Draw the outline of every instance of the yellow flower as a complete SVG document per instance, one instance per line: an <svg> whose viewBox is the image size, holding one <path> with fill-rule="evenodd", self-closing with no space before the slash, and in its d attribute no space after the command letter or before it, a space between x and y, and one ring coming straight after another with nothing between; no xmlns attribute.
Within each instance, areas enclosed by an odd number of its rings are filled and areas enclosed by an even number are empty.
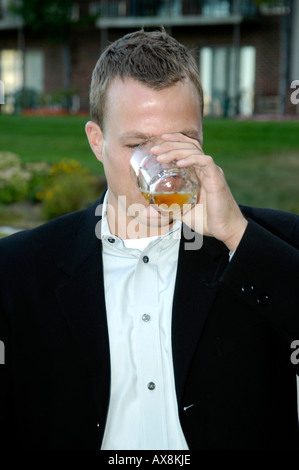
<svg viewBox="0 0 299 470"><path fill-rule="evenodd" d="M43 194L42 192L36 192L35 194L35 198L38 200L42 200L44 195Z"/></svg>
<svg viewBox="0 0 299 470"><path fill-rule="evenodd" d="M51 169L51 175L55 175L57 173L58 169L58 165L54 164Z"/></svg>
<svg viewBox="0 0 299 470"><path fill-rule="evenodd" d="M52 199L54 195L53 191L51 190L47 190L45 194L45 197L48 199Z"/></svg>

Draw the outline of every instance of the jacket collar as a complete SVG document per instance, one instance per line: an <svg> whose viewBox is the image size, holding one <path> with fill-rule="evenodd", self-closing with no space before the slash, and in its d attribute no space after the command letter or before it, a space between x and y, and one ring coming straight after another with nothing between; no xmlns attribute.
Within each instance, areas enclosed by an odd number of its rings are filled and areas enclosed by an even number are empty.
<svg viewBox="0 0 299 470"><path fill-rule="evenodd" d="M71 277L92 254L101 250L101 242L99 236L99 225L101 222L101 211L104 195L102 195L93 205L81 212L78 222L70 238L68 247L63 255L62 259L58 261L57 267Z"/></svg>
<svg viewBox="0 0 299 470"><path fill-rule="evenodd" d="M101 228L102 210L105 193L103 193L95 203L85 210L81 211L80 217L71 237L67 248L62 258L58 262L58 268L69 275L73 275L91 254L101 249L100 228ZM213 259L217 259L228 251L224 245L213 237L209 237L203 236L203 241L202 246L199 250L185 249L191 242L184 235L184 227L183 225L180 251L180 255L187 254L187 258L194 261L198 258L197 254L206 253Z"/></svg>

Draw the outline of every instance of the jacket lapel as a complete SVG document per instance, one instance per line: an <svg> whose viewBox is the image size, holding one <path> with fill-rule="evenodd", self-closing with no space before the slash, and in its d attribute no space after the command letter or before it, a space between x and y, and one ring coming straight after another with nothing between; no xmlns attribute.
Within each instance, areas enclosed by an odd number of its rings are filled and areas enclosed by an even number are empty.
<svg viewBox="0 0 299 470"><path fill-rule="evenodd" d="M211 307L217 293L218 289L217 285L215 281L219 271L228 263L228 251L224 244L212 238L207 237L203 237L203 246L199 250L189 251L185 249L185 240L183 236L181 241L174 298L173 303L172 334L172 342L174 367L176 388L178 403L180 406L188 369L202 332Z"/></svg>
<svg viewBox="0 0 299 470"><path fill-rule="evenodd" d="M97 221L95 215L96 204L83 213L75 234L74 234L69 248L62 263L59 263L59 268L67 275L61 283L56 287L56 296L76 342L81 351L82 357L91 375L95 388L95 395L100 415L106 410L109 398L110 370L108 332L105 305L101 248L101 242L96 238L95 229Z"/></svg>

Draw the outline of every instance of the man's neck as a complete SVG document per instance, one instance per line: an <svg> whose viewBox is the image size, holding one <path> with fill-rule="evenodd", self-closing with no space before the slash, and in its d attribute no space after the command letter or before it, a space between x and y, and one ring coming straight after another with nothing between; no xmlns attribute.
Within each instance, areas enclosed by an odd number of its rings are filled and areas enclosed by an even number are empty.
<svg viewBox="0 0 299 470"><path fill-rule="evenodd" d="M129 216L124 211L120 210L119 206L115 207L115 205L109 203L109 199L108 197L107 206L107 219L110 232L118 237L122 239L135 239L162 236L169 232L170 229L173 225L174 221L171 217L161 216L139 220L137 216L136 218Z"/></svg>

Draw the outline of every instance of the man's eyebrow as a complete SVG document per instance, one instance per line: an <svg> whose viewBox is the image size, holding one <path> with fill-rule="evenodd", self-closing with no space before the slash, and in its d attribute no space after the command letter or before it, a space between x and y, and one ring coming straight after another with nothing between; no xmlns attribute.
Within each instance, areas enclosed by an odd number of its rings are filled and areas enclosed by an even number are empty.
<svg viewBox="0 0 299 470"><path fill-rule="evenodd" d="M138 139L143 140L141 141L147 140L153 137L153 135L147 134L137 131L130 131L132 132L127 132L120 135L119 138L119 139L121 142L126 140L129 139Z"/></svg>
<svg viewBox="0 0 299 470"><path fill-rule="evenodd" d="M137 131L129 131L120 135L119 139L120 143L128 139L138 139L144 141L145 141L157 136L148 133L144 133ZM195 129L191 128L186 128L186 129L179 131L178 132L188 137L193 138L197 140L200 140L200 136L199 132Z"/></svg>

